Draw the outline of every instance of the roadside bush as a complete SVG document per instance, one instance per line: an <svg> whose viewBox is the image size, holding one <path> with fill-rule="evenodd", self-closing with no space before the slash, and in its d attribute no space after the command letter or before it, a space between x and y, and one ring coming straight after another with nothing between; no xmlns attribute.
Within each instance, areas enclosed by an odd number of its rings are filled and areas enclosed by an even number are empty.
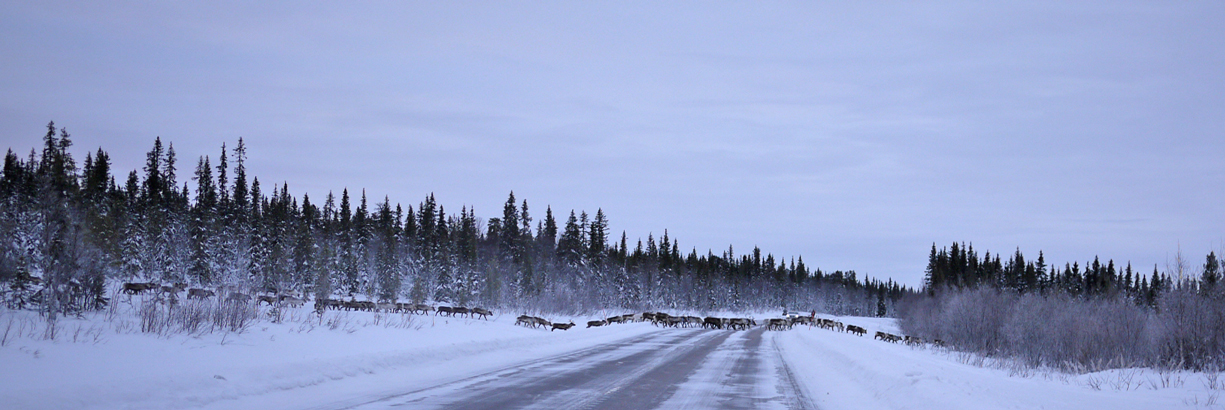
<svg viewBox="0 0 1225 410"><path fill-rule="evenodd" d="M1123 298L1080 299L1063 295L1018 294L1011 292L981 288L964 291L947 291L931 297L914 297L899 304L900 328L907 334L928 339L942 339L953 349L993 357L1017 359L1030 366L1045 366L1072 371L1095 370L1135 366L1169 366L1197 368L1220 358L1218 345L1212 343L1222 339L1220 329L1207 325L1213 322L1202 313L1206 307L1183 299L1160 315ZM1171 362L1172 352L1183 356Z"/></svg>
<svg viewBox="0 0 1225 410"><path fill-rule="evenodd" d="M1164 365L1177 368L1189 368L1199 370L1206 368L1221 369L1225 363L1225 305L1218 293L1199 294L1189 289L1176 289L1164 294L1159 301L1158 323L1155 327L1156 343L1155 347Z"/></svg>
<svg viewBox="0 0 1225 410"><path fill-rule="evenodd" d="M164 336L183 333L192 334L206 334L219 331L241 333L248 329L259 317L260 309L255 304L230 301L206 300L187 300L175 302L157 298L151 298L140 301L137 307L141 331L147 333L152 333Z"/></svg>

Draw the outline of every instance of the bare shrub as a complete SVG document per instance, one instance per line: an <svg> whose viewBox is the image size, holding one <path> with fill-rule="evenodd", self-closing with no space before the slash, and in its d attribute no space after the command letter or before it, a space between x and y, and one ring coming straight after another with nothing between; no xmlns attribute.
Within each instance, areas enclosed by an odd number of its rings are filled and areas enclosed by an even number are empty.
<svg viewBox="0 0 1225 410"><path fill-rule="evenodd" d="M258 318L259 310L253 303L204 299L188 300L177 303L170 303L156 299L143 300L137 308L141 331L164 336L183 333L196 335L210 333L218 331L242 333Z"/></svg>
<svg viewBox="0 0 1225 410"><path fill-rule="evenodd" d="M952 349L993 357L997 356L1015 359L1033 367L1045 366L1078 373L1099 371L1107 369L1156 365L1163 357L1157 354L1158 341L1164 328L1156 314L1123 298L1081 299L1063 295L1018 294L1010 292L981 288L956 292L950 291L931 297L921 297L899 302L900 326L904 333L922 338L944 340Z"/></svg>
<svg viewBox="0 0 1225 410"><path fill-rule="evenodd" d="M337 312L330 314L324 314L320 316L320 319L329 330L333 330L342 329L350 333L356 330L352 322L351 315L347 312Z"/></svg>
<svg viewBox="0 0 1225 410"><path fill-rule="evenodd" d="M1208 367L1220 368L1225 362L1221 354L1225 346L1225 305L1218 299L1200 295L1189 289L1176 289L1164 294L1160 300L1159 326L1155 329L1156 343L1161 362L1167 365L1198 370L1202 370Z"/></svg>
<svg viewBox="0 0 1225 410"><path fill-rule="evenodd" d="M225 301L219 301L215 303L217 307L213 312L213 324L221 330L228 332L242 333L248 329L258 317L258 308L253 302Z"/></svg>
<svg viewBox="0 0 1225 410"><path fill-rule="evenodd" d="M1213 390L1225 390L1225 381L1220 378L1221 372L1217 369L1212 368L1206 369L1202 376L1202 382L1206 389Z"/></svg>
<svg viewBox="0 0 1225 410"><path fill-rule="evenodd" d="M1102 385L1104 382L1104 378L1100 377L1096 375L1092 375L1085 378L1085 385L1090 388L1094 390L1101 390Z"/></svg>
<svg viewBox="0 0 1225 410"><path fill-rule="evenodd" d="M1135 379L1135 377L1139 370L1132 368L1134 369L1121 370L1116 372L1116 376L1114 380L1110 382L1111 387L1116 390L1127 391L1139 388L1142 384L1142 382Z"/></svg>

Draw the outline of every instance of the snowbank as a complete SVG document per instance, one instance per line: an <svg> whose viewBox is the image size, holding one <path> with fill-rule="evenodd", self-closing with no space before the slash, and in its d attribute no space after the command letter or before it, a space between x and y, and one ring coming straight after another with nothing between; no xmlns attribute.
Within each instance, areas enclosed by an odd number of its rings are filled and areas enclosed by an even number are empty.
<svg viewBox="0 0 1225 410"><path fill-rule="evenodd" d="M1143 409L1194 408L1215 403L1218 391L1200 383L1203 375L1188 373L1163 374L1143 369L1125 369L1076 376L1044 371L1010 369L1005 363L995 363L975 357L963 356L930 346L913 347L898 343L888 343L872 339L875 331L898 333L893 319L840 317L840 321L865 327L868 332L866 337L814 328L799 327L790 332L768 332L795 374L820 409ZM1173 379L1163 386L1162 378Z"/></svg>
<svg viewBox="0 0 1225 410"><path fill-rule="evenodd" d="M320 405L319 400L356 400L409 384L457 377L634 336L656 330L648 324L618 327L616 332L551 331L514 326L515 315L500 315L490 320L357 312L328 312L343 323L335 329L326 328L327 323L290 322L280 324L262 323L242 334L212 334L199 337L179 336L160 338L131 331L120 333L108 328L96 342L47 341L24 338L9 341L0 351L0 401L6 409L80 409L99 408L166 409L196 407L231 408L241 400L242 408L300 408ZM65 320L61 327L107 328L98 316L88 320ZM27 312L9 312L9 319L0 319L0 329L10 320ZM313 386L306 394L299 388ZM296 394L275 394L292 391Z"/></svg>

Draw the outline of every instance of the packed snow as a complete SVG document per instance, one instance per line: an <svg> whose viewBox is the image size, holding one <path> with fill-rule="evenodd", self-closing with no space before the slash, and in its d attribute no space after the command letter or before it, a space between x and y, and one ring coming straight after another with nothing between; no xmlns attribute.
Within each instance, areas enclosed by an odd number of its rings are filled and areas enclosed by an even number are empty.
<svg viewBox="0 0 1225 410"><path fill-rule="evenodd" d="M657 367L674 350L683 354L686 345L709 344L710 350L690 353L693 371L681 373L660 399L658 408L985 409L1025 408L1066 409L1102 408L1123 409L1214 408L1225 381L1217 381L1215 373L1161 372L1149 369L1127 369L1077 375L1021 367L934 347L887 343L871 338L874 331L898 332L892 319L845 317L835 319L867 328L868 335L860 336L801 325L791 330L766 332L663 328L644 322L584 329L587 317L550 315L551 321L579 323L573 330L553 331L514 325L518 312L497 312L491 320L419 315L329 311L320 318L306 307L288 312L281 324L262 320L240 333L154 336L141 331L134 319L107 317L106 312L61 321L56 340L45 340L39 317L24 311L0 311L0 407L8 409L239 409L307 409L376 408L414 391L447 391L439 386L466 386L520 368L547 375L553 363L565 362L569 372L588 363L654 353L626 372L626 382ZM754 313L759 322L770 314ZM601 381L611 386L620 381Z"/></svg>

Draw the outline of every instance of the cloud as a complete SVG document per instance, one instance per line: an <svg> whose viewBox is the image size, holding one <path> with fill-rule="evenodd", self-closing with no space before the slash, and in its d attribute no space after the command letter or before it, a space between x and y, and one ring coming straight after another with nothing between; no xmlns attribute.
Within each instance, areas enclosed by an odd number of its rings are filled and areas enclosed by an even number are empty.
<svg viewBox="0 0 1225 410"><path fill-rule="evenodd" d="M173 141L182 158L211 154L242 135L251 147L251 170L265 182L288 181L292 192L317 196L346 187L412 205L433 191L446 206L475 205L479 214L492 215L512 189L536 208L604 210L631 238L669 229L683 247L751 249L754 244L778 256L803 255L810 266L834 267L917 284L931 242L972 241L992 250L1045 250L1050 262L1100 255L1152 264L1178 243L1209 243L1220 238L1223 166L1225 94L1222 6L1215 4L924 3L920 4L707 3L701 6L647 2L491 4L242 2L61 4L41 2L0 5L0 94L0 140L22 152L35 145L47 120L70 127L80 147L106 146L120 170L138 168L154 136Z"/></svg>

